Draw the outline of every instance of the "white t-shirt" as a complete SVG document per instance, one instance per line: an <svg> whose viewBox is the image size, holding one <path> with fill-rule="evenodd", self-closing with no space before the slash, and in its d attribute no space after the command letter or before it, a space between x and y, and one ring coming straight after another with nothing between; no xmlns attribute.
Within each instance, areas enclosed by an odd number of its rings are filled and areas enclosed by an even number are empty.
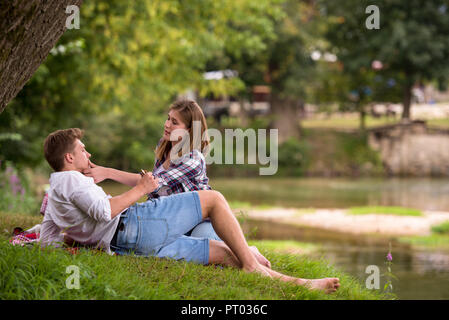
<svg viewBox="0 0 449 320"><path fill-rule="evenodd" d="M85 176L77 171L63 171L51 173L48 204L42 224L41 229L40 241L42 246L53 245L58 246L64 239L63 235L64 233L72 239L82 244L104 249L110 253L110 243L117 227L119 220L120 214L111 219L111 209L109 199L111 196L106 194L103 189L95 184L93 178Z"/></svg>

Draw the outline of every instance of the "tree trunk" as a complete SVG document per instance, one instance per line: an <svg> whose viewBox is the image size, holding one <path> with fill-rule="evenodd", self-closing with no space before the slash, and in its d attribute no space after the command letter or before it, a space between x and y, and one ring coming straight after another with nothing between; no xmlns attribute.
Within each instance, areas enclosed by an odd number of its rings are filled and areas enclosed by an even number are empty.
<svg viewBox="0 0 449 320"><path fill-rule="evenodd" d="M407 83L404 88L403 104L403 108L402 119L405 120L410 120L410 112L412 96L412 84L408 82Z"/></svg>
<svg viewBox="0 0 449 320"><path fill-rule="evenodd" d="M66 13L67 6L72 5L80 6L83 0L2 0L0 3L0 114L4 110L7 104L14 98L43 62L60 37L66 31L66 21L71 13Z"/></svg>
<svg viewBox="0 0 449 320"><path fill-rule="evenodd" d="M274 129L278 129L279 144L281 144L291 137L299 139L300 135L300 131L299 118L298 113L301 108L302 101L284 98L285 99L280 98L274 94L272 94L271 99L271 112L273 120L270 127Z"/></svg>
<svg viewBox="0 0 449 320"><path fill-rule="evenodd" d="M241 98L240 97L238 104L239 102L240 110L239 115L241 127L246 128L250 123L250 116L248 111L244 108L245 100Z"/></svg>
<svg viewBox="0 0 449 320"><path fill-rule="evenodd" d="M366 110L364 105L362 104L360 104L356 107L359 109L360 121L359 128L361 132L364 132L366 129Z"/></svg>

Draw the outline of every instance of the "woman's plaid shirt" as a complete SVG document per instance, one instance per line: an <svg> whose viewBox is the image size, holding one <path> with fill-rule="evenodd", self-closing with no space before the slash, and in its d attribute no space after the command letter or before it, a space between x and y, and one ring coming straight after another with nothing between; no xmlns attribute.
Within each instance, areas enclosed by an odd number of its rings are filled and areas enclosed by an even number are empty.
<svg viewBox="0 0 449 320"><path fill-rule="evenodd" d="M171 194L189 191L204 190L210 190L209 180L206 174L206 162L203 154L197 150L193 150L192 152L183 156L174 163L170 161L170 165L168 169L162 168L162 171L155 173L159 167L163 165L165 158L156 161L153 170L153 175L159 179L160 185L167 185L171 191ZM150 193L149 198L153 198L158 197L155 195Z"/></svg>

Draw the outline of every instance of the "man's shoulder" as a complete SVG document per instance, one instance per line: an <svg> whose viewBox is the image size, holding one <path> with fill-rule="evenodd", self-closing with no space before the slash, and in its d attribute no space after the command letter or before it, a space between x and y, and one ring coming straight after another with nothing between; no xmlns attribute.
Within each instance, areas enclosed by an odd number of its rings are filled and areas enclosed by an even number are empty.
<svg viewBox="0 0 449 320"><path fill-rule="evenodd" d="M79 171L71 170L69 171L65 171L53 172L50 177L50 180L64 180L71 179L80 180L93 179L88 177L87 177L80 172Z"/></svg>
<svg viewBox="0 0 449 320"><path fill-rule="evenodd" d="M50 185L52 188L61 189L71 188L79 186L87 186L94 183L93 178L84 176L83 174L77 171L63 171L61 172L56 172L51 174L50 181Z"/></svg>

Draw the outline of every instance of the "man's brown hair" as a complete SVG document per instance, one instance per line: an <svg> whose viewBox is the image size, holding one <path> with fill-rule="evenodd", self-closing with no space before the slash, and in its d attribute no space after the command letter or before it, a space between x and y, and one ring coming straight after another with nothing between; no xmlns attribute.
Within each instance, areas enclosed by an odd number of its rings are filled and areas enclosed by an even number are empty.
<svg viewBox="0 0 449 320"><path fill-rule="evenodd" d="M44 155L46 159L49 164L56 172L62 170L64 166L64 155L67 153L73 152L75 145L76 139L81 139L84 133L81 129L77 128L69 128L71 129L58 130L48 135L44 143Z"/></svg>

